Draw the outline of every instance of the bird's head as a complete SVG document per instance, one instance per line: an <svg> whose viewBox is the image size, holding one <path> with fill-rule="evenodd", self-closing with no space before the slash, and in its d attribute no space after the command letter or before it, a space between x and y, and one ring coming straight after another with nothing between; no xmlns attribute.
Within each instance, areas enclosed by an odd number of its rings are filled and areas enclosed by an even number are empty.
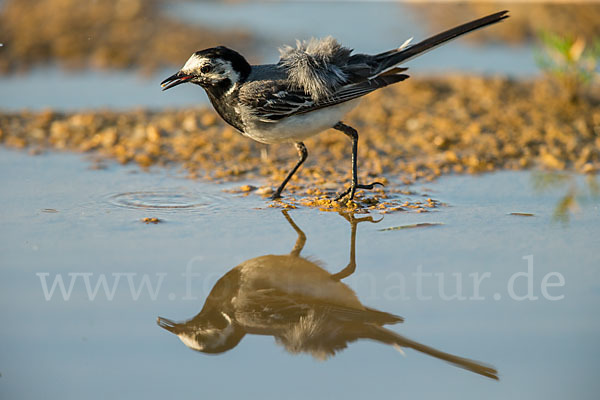
<svg viewBox="0 0 600 400"><path fill-rule="evenodd" d="M222 353L235 347L241 340L245 334L244 330L231 320L227 314L221 313L219 320L199 320L195 318L184 323L177 323L165 318L159 317L157 321L159 326L178 336L181 341L189 348L203 353L214 354Z"/></svg>
<svg viewBox="0 0 600 400"><path fill-rule="evenodd" d="M181 70L164 80L161 84L164 91L183 83L193 83L201 86L206 89L214 89L219 88L223 90L227 90L232 86L239 82L244 81L250 73L251 67L244 57L235 51L225 47L221 46L195 52L187 61Z"/></svg>

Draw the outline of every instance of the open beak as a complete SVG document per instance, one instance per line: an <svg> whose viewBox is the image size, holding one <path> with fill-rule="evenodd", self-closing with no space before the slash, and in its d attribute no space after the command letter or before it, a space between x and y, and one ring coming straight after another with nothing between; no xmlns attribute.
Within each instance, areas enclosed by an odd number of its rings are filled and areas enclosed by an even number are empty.
<svg viewBox="0 0 600 400"><path fill-rule="evenodd" d="M168 319L160 317L158 317L157 322L158 325L163 328L173 333L176 333L175 329L177 325L176 323Z"/></svg>
<svg viewBox="0 0 600 400"><path fill-rule="evenodd" d="M169 89L178 85L186 82L192 78L194 76L184 74L180 71L175 74L167 78L163 81L161 82L161 86L163 91Z"/></svg>

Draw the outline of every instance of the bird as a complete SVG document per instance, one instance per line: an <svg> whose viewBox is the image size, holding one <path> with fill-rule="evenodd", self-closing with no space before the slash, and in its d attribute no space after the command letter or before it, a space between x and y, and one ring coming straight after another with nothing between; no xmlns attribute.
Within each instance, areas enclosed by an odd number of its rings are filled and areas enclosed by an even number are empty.
<svg viewBox="0 0 600 400"><path fill-rule="evenodd" d="M342 132L352 140L352 178L350 186L334 199L339 201L347 196L349 200L353 200L357 189L374 189L381 182L359 183L357 162L358 133L356 129L342 122L343 117L357 105L361 97L381 88L403 81L410 76L403 73L408 69L397 66L464 34L499 22L507 18L508 11L504 10L455 27L412 45L410 39L398 48L373 55L363 54L352 54L354 50L343 46L333 37L297 42L296 47L285 46L280 49L281 58L276 64L252 65L238 52L223 46L214 47L194 52L181 69L161 82L164 91L187 82L198 85L205 90L215 110L226 122L248 138L265 144L284 143L293 143L298 153L298 160L274 193L271 199L278 199L288 182L307 158L308 152L303 140L331 128Z"/></svg>
<svg viewBox="0 0 600 400"><path fill-rule="evenodd" d="M159 326L176 335L189 348L205 354L221 354L236 347L247 334L273 336L277 344L292 354L306 353L318 360L325 360L345 349L351 343L363 339L367 339L391 346L403 353L402 348L410 348L448 362L454 365L493 379L498 379L497 371L492 367L476 361L443 352L400 335L384 326L404 322L402 317L363 305L353 290L341 281L356 270L355 249L357 223L366 221L377 222L370 217L355 218L352 214L341 214L351 223L350 262L340 271L333 274L324 269L317 261L300 256L306 241L306 236L290 217L287 211L283 211L284 216L298 235L295 246L289 254L260 256L243 262L220 278L209 293L200 312L188 321L178 323L166 318L158 317L157 322Z"/></svg>

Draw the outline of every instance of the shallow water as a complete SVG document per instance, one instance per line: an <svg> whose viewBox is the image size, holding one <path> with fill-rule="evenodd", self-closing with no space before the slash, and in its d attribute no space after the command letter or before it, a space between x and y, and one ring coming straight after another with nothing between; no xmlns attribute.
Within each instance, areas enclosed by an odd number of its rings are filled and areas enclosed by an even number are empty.
<svg viewBox="0 0 600 400"><path fill-rule="evenodd" d="M138 107L161 108L198 106L208 104L208 99L203 90L188 84L180 88L183 90L161 92L160 83L165 77L171 75L173 71L165 70L149 76L143 76L135 71L66 71L59 68L35 68L27 74L8 76L0 76L0 84L2 91L0 98L0 109L9 111L53 109L66 111L92 109L129 109Z"/></svg>
<svg viewBox="0 0 600 400"><path fill-rule="evenodd" d="M214 185L180 178L176 170L141 172L135 167L110 165L105 169L89 169L90 162L79 155L50 153L34 157L0 148L1 260L0 299L3 327L0 331L0 398L105 398L111 395L142 398L186 397L231 398L235 396L273 398L394 397L595 399L600 387L595 373L600 366L599 321L600 280L598 247L599 199L582 194L588 189L584 177L575 177L545 191L539 191L540 176L530 172L506 172L477 176L451 176L415 189L447 204L433 213L391 213L378 222L363 221L356 225L356 271L342 281L355 291L361 304L405 318L402 324L388 326L391 331L443 351L487 363L498 369L499 383L408 348L404 356L389 345L361 339L323 362L306 353L292 355L269 335L247 334L234 349L213 357L190 350L171 333L155 324L158 316L181 322L198 315L213 284L236 266L265 255L289 254L295 247L311 266L333 273L345 271L351 257L351 223L342 216L310 209L290 210L289 218L256 196L243 197L221 191L234 185ZM559 201L573 185L579 189L579 210L562 223L554 217ZM58 275L74 288L66 301L59 288L45 294ZM84 280L93 288L104 273L113 296L100 288L92 301ZM517 300L528 292L528 278L513 275L527 270L531 262L534 300ZM444 298L456 293L456 276L461 279L463 300ZM477 294L470 274L486 274ZM441 225L392 230L383 229L425 223ZM557 284L543 293L541 283L549 272L548 283ZM145 278L155 290L136 291ZM144 224L144 217L160 217L161 224ZM534 214L530 217L509 214L515 212ZM185 271L196 274L186 281Z"/></svg>
<svg viewBox="0 0 600 400"><path fill-rule="evenodd" d="M264 42L262 54L255 54L253 62L274 62L278 60L278 48L285 44L294 44L295 40L331 35L358 52L376 53L396 47L412 36L416 42L432 34L423 27L423 22L405 5L388 2L243 2L238 4L227 2L182 2L169 5L167 12L191 23L198 23L224 30L246 28ZM194 106L209 103L201 88L185 85L166 92L161 92L159 83L175 71L171 70L158 71L150 76L143 76L133 71L91 71L75 72L50 67L35 69L28 74L0 77L0 109L11 110L53 108L63 110L76 110L101 107L118 109L140 107L152 108ZM538 74L532 45L517 46L500 43L483 46L475 46L463 40L458 40L407 63L409 74L416 77L430 74L467 73L508 75L515 77L529 77ZM200 49L190 49L190 53Z"/></svg>

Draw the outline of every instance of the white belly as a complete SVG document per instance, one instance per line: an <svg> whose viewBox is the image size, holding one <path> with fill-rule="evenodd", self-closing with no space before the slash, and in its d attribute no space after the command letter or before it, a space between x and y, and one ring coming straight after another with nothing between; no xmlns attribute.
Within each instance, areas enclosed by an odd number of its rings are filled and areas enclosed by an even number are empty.
<svg viewBox="0 0 600 400"><path fill-rule="evenodd" d="M360 100L356 99L338 105L325 108L304 114L295 115L272 123L261 122L253 123L246 122L246 131L244 135L261 143L270 144L286 142L299 142L314 135L332 127L357 105Z"/></svg>

